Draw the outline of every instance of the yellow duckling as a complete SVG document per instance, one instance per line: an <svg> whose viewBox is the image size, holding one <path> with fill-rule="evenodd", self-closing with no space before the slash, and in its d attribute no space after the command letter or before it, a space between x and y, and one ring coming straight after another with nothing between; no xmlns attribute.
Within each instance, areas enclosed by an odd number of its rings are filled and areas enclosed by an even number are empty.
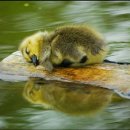
<svg viewBox="0 0 130 130"><path fill-rule="evenodd" d="M81 66L89 64L102 63L107 53L107 47L104 40L100 34L90 27L86 25L68 25L66 26L59 27L54 30L55 31L50 32L44 31L46 32L38 32L24 39L19 48L27 62L31 62L35 65L43 65L46 70L51 71L53 70L53 67L58 66L64 67L75 66Z"/></svg>

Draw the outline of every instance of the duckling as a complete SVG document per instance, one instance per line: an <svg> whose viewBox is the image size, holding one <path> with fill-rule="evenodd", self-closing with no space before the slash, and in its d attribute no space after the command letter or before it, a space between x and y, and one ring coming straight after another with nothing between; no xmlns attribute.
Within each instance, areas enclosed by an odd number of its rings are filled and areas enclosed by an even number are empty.
<svg viewBox="0 0 130 130"><path fill-rule="evenodd" d="M30 36L29 36L24 39L23 40L20 45L19 48L19 49L21 52L23 56L27 62L32 63L36 66L40 64L44 64L45 67L41 67L45 69L47 68L49 72L50 71L54 68L53 67L49 60L48 61L51 51L50 44L46 41L48 41L47 39L48 35L49 35L47 31L42 32L40 31L36 33L35 33Z"/></svg>
<svg viewBox="0 0 130 130"><path fill-rule="evenodd" d="M102 63L107 53L108 49L106 45L105 41L99 32L96 31L90 27L86 25L68 25L66 26L62 26L55 29L54 31L50 32L45 31L43 32L38 32L24 39L19 48L27 62L32 62L35 66L40 65L38 64L43 65L46 70L51 71L54 69L52 68L58 66L63 67L67 67L72 66L72 67L88 65L89 64Z"/></svg>

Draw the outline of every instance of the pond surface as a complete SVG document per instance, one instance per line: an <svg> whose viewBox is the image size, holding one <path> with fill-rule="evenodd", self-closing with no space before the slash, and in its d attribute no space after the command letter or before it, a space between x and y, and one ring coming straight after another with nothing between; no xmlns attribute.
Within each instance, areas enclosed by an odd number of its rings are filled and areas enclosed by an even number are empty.
<svg viewBox="0 0 130 130"><path fill-rule="evenodd" d="M14 82L0 81L0 129L102 129L122 129L130 129L130 101L117 102L117 100L113 100L113 93L105 89L103 90L96 89L92 90L90 89L86 90L84 85L81 90L79 86L72 84L65 84L54 82L41 82L29 79L31 80L24 82ZM114 61L130 62L130 2L110 2L104 1L106 2L95 1L91 2L79 1L49 1L44 2L40 1L20 2L17 1L13 2L1 1L0 5L0 60L1 60L9 55L13 52L17 50L19 45L23 38L34 33L38 31L51 30L55 27L60 25L72 23L85 23L89 24L94 27L103 34L110 48L110 51L107 58Z"/></svg>

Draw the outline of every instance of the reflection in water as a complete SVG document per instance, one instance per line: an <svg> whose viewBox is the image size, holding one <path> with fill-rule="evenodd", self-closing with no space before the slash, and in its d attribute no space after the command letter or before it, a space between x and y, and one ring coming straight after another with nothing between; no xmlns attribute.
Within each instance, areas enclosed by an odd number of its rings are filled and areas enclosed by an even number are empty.
<svg viewBox="0 0 130 130"><path fill-rule="evenodd" d="M60 111L73 115L92 115L92 114L102 110L104 108L108 105L111 100L112 93L110 90L98 87L80 84L70 83L66 83L54 81L49 82L42 79L37 79L31 78L26 84L23 93L24 97L30 102L36 104L40 104L44 106L44 108L53 108Z"/></svg>
<svg viewBox="0 0 130 130"><path fill-rule="evenodd" d="M110 60L119 61L130 62L130 55L129 57L130 49L130 1L55 1L16 1L12 2L6 1L1 1L0 4L0 49L0 60L1 60L13 52L17 50L19 44L23 38L27 36L32 34L37 31L52 30L57 26L64 24L71 23L87 23L97 28L104 36L107 41L110 48L110 51L107 58ZM52 129L50 128L59 129L122 129L130 129L130 102L115 103L111 104L104 110L100 116L91 120L87 117L83 118L72 117L55 111L45 111L41 110L33 105L28 104L25 100L22 99L21 94L22 88L24 84L20 83L13 83L13 85L9 82L0 81L0 129ZM90 110L87 105L92 106L95 102L95 108L91 109L93 113L96 109L101 110L101 108L105 108L109 103L108 99L111 100L111 95L106 89L96 88L93 90L91 90L91 97L88 91L90 91L90 87L81 85L54 83L47 83L39 85L34 81L29 81L25 87L24 95L27 99L33 103L42 104L48 104L48 107L54 108L60 111L73 114L77 113L82 114L87 114L88 109ZM104 103L108 102L107 104L103 104L103 99L106 93L107 96ZM120 98L114 97L114 102L120 101ZM88 99L89 95L91 98L91 102L87 103ZM92 100L92 93L94 98L96 97L96 100ZM41 98L38 97L38 91L41 96ZM95 93L99 93L97 98ZM96 104L101 104L100 107ZM35 86L41 86L40 88ZM71 113L69 109L71 109ZM113 95L112 98L113 101Z"/></svg>

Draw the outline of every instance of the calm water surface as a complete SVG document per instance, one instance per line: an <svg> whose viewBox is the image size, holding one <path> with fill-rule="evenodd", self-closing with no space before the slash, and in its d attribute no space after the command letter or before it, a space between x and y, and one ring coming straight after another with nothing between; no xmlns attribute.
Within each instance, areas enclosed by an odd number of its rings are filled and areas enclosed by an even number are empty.
<svg viewBox="0 0 130 130"><path fill-rule="evenodd" d="M26 82L12 82L0 81L0 129L69 129L108 129L106 128L115 129L130 129L130 101L120 102L111 102L112 96L113 95L110 91L101 89L87 89L86 91L86 86L82 86L82 90L78 88L81 87L74 84L63 84L58 82L54 82L36 81L31 79ZM27 36L38 31L51 30L55 27L60 25L72 23L87 23L94 27L103 34L110 48L109 54L107 58L111 60L118 61L123 61L130 62L130 2L102 2L98 1L92 2L61 1L63 2L58 1L56 2L52 1L44 2L40 1L26 2L7 2L1 1L0 4L0 60L1 60L13 52L16 51L22 39Z"/></svg>

